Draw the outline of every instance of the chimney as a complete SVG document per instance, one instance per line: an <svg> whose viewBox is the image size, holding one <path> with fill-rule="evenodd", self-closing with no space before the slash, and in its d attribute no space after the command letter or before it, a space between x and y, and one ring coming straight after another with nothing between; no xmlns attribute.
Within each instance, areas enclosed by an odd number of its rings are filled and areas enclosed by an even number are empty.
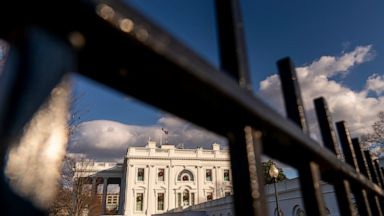
<svg viewBox="0 0 384 216"><path fill-rule="evenodd" d="M156 148L156 142L154 141L148 141L146 146L144 147L152 149Z"/></svg>
<svg viewBox="0 0 384 216"><path fill-rule="evenodd" d="M220 151L220 144L215 143L213 144L212 145L212 150L216 151Z"/></svg>

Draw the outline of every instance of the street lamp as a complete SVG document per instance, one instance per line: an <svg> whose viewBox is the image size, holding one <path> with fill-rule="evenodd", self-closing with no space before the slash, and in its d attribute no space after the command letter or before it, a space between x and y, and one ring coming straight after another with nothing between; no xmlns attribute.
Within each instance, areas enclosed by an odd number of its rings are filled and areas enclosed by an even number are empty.
<svg viewBox="0 0 384 216"><path fill-rule="evenodd" d="M270 176L273 180L275 193L276 207L278 215L278 216L282 215L280 213L280 211L278 203L278 196L276 188L276 184L277 178L279 174L279 171L275 165L276 164L271 164L271 165L268 172Z"/></svg>

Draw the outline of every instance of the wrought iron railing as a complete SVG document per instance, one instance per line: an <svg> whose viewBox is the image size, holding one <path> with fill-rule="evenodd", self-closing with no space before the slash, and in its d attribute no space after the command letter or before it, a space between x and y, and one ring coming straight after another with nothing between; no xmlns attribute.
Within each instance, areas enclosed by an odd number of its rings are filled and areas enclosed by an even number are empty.
<svg viewBox="0 0 384 216"><path fill-rule="evenodd" d="M6 66L0 77L0 133L1 153L4 159L6 150L11 142L17 138L21 129L65 73L75 71L90 78L226 137L229 142L233 175L235 211L237 215L266 215L260 157L262 153L295 167L298 171L307 216L326 215L324 203L319 181L323 180L335 186L336 195L341 215L352 215L355 201L360 215L383 215L383 174L377 163L372 161L368 152L362 152L357 139L352 139L343 121L336 124L345 160L341 161L332 121L325 100L321 98L314 100L323 141L324 148L308 136L305 116L294 66L288 58L280 60L278 64L288 119L272 110L252 94L242 28L241 15L238 0L216 0L221 70L216 69L160 28L129 6L119 1L98 0L36 1L9 1L2 2L0 10L0 36L9 42L11 49ZM11 192L2 177L0 211L17 215L35 215L44 214Z"/></svg>

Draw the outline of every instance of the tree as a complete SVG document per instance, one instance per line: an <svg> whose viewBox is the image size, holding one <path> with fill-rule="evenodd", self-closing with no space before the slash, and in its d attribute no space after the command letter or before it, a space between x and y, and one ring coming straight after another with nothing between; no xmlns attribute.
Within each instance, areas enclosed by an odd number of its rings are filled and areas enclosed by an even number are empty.
<svg viewBox="0 0 384 216"><path fill-rule="evenodd" d="M91 186L93 182L88 178L84 178L77 169L76 163L83 169L87 169L94 162L85 158L85 157L69 153L67 153L63 159L61 165L61 177L57 185L58 189L57 195L50 205L49 210L49 215L69 215L73 216L84 215L83 210L87 211L89 216L96 215L100 215L101 203L97 196L92 196ZM88 111L80 110L77 105L84 94L74 96L72 91L71 93L70 104L69 110L70 116L67 123L68 125L68 137L70 138L74 133L81 120L80 116ZM70 81L71 89L73 89L73 83Z"/></svg>
<svg viewBox="0 0 384 216"><path fill-rule="evenodd" d="M276 163L271 160L266 161L268 162L262 162L264 177L265 184L272 184L274 181L270 175L269 174L269 170L272 164L274 164L277 168L279 170L279 174L276 180L276 182L279 182L284 180L287 179L287 178L284 173L282 169L276 166Z"/></svg>
<svg viewBox="0 0 384 216"><path fill-rule="evenodd" d="M59 183L59 191L56 198L51 204L49 211L50 215L64 215L79 216L84 215L85 210L89 216L100 215L101 205L100 201L97 196L93 196L92 191L92 181L86 176L82 176L83 171L87 169L92 165L92 161L83 157L80 158L69 155L66 155L64 159L62 168L61 173L61 179Z"/></svg>
<svg viewBox="0 0 384 216"><path fill-rule="evenodd" d="M373 133L370 133L362 135L361 138L362 148L370 151L373 155L374 156L379 158L384 157L384 111L382 111L378 113L378 120L374 122L373 126L372 124Z"/></svg>

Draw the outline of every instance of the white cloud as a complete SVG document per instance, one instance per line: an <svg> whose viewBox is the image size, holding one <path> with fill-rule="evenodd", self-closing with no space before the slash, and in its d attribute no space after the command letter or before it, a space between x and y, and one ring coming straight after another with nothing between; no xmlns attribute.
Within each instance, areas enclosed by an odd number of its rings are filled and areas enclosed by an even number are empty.
<svg viewBox="0 0 384 216"><path fill-rule="evenodd" d="M75 153L81 153L85 154L90 158L98 160L112 160L121 161L129 146L144 146L149 139L157 142L168 143L177 145L182 144L186 148L193 148L200 146L207 148L211 148L211 144L215 142L225 145L225 139L195 126L176 117L170 116L164 116L158 120L157 124L148 126L128 125L113 121L103 120L84 122L78 125L71 139L69 147L69 151ZM163 128L168 131L167 136L161 129Z"/></svg>
<svg viewBox="0 0 384 216"><path fill-rule="evenodd" d="M331 77L338 74L344 74L350 70L354 66L362 63L372 59L374 55L371 48L373 46L370 45L366 46L360 46L356 48L353 52L346 53L339 57L329 56L322 56L319 60L315 61L310 65L305 67L300 68L308 71L300 73L303 75L313 75L317 76L324 75L328 77ZM309 73L313 71L315 73Z"/></svg>
<svg viewBox="0 0 384 216"><path fill-rule="evenodd" d="M345 53L340 56L324 56L314 61L309 65L296 68L298 76L307 116L312 134L316 139L317 130L316 117L314 113L313 99L322 96L326 99L334 121L338 121L345 120L353 136L357 136L370 131L370 126L376 120L378 112L384 109L384 97L379 95L383 92L384 83L383 76L375 75L370 76L367 81L366 88L360 91L355 91L348 87L332 79L336 76L346 76L353 67L370 60L375 56L371 45L356 47L352 52ZM266 102L283 114L284 110L279 77L275 74L260 82L259 97L265 98ZM377 93L377 97L369 96L369 91L373 91Z"/></svg>
<svg viewBox="0 0 384 216"><path fill-rule="evenodd" d="M382 95L380 94L384 93L384 75L381 76L377 74L374 74L369 77L368 78L366 88L369 91L373 91L378 95Z"/></svg>

